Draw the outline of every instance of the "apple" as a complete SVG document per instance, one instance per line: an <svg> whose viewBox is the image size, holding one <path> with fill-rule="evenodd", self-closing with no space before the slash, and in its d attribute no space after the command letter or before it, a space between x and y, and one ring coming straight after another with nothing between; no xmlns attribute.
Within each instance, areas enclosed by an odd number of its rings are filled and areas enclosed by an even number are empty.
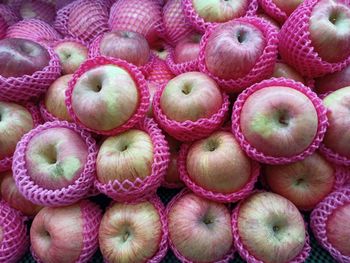
<svg viewBox="0 0 350 263"><path fill-rule="evenodd" d="M350 136L348 132L350 125L350 119L347 114L348 108L350 104L350 86L348 86L337 90L331 93L323 99L323 103L327 109L327 115L329 123L329 126L326 132L323 142L326 147L339 154L345 157L350 158L350 147L348 146L350 142Z"/></svg>
<svg viewBox="0 0 350 263"><path fill-rule="evenodd" d="M174 62L178 64L192 61L197 60L198 56L199 56L200 46L200 42L202 35L196 32L194 32L190 34L176 45L174 51Z"/></svg>
<svg viewBox="0 0 350 263"><path fill-rule="evenodd" d="M350 7L338 0L320 0L313 8L309 22L309 31L312 44L315 50L322 59L328 62L333 63L341 62L350 56Z"/></svg>
<svg viewBox="0 0 350 263"><path fill-rule="evenodd" d="M41 206L34 204L25 198L19 191L16 185L11 171L8 171L1 174L0 172L0 177L2 178L1 185L1 197L13 208L23 213L24 215L29 216L35 216L42 208Z"/></svg>
<svg viewBox="0 0 350 263"><path fill-rule="evenodd" d="M0 101L0 160L11 157L15 150L17 144L24 134L33 129L34 125L34 121L32 116L30 112L24 107L15 103Z"/></svg>
<svg viewBox="0 0 350 263"><path fill-rule="evenodd" d="M149 74L148 73L147 80L150 81L155 82L159 84L164 84L168 83L171 79L175 77L175 76L171 70L170 69L165 60L158 58L156 58L153 65L152 69Z"/></svg>
<svg viewBox="0 0 350 263"><path fill-rule="evenodd" d="M162 42L157 43L157 45L153 47L151 51L160 59L163 60L165 60L168 55L168 53L169 53L167 48L166 47L166 43L164 41L160 41Z"/></svg>
<svg viewBox="0 0 350 263"><path fill-rule="evenodd" d="M276 77L277 78L282 77L290 79L303 83L305 83L305 81L303 77L295 70L292 67L285 63L281 62L276 62L274 70L272 77Z"/></svg>
<svg viewBox="0 0 350 263"><path fill-rule="evenodd" d="M35 257L42 262L58 262L63 263L84 262L88 262L90 258L96 250L98 241L97 237L98 229L102 212L100 210L98 206L86 200L69 206L52 208L48 207L43 208L35 217L32 223L30 231L31 250Z"/></svg>
<svg viewBox="0 0 350 263"><path fill-rule="evenodd" d="M282 12L286 13L287 17L288 16L305 0L287 0L289 1L283 0L271 0Z"/></svg>
<svg viewBox="0 0 350 263"><path fill-rule="evenodd" d="M281 27L278 22L268 15L264 13L258 13L257 16L258 17L263 19L268 22L272 25L276 27L275 28L279 31Z"/></svg>
<svg viewBox="0 0 350 263"><path fill-rule="evenodd" d="M114 203L109 207L103 216L99 230L99 239L100 249L104 258L109 262L130 262L137 263L148 262L158 251L162 237L162 224L160 215L154 204L149 201L143 201L136 203Z"/></svg>
<svg viewBox="0 0 350 263"><path fill-rule="evenodd" d="M34 0L36 1L22 1L19 11L20 14L23 19L28 19L35 18L40 19L50 24L52 24L54 20L56 14L55 5L46 1L38 0Z"/></svg>
<svg viewBox="0 0 350 263"><path fill-rule="evenodd" d="M32 137L28 143L25 154L25 158L27 170L27 174L35 184L45 189L52 189L50 190L60 189L67 187L77 180L81 175L87 161L88 151L87 146L79 134L69 128L61 127L54 127L42 131Z"/></svg>
<svg viewBox="0 0 350 263"><path fill-rule="evenodd" d="M75 115L84 126L97 131L109 131L121 126L129 120L133 116L139 105L139 92L136 84L133 78L127 70L116 65L108 64L94 67L86 71L79 76L73 88L71 97L72 109Z"/></svg>
<svg viewBox="0 0 350 263"><path fill-rule="evenodd" d="M226 0L222 1L212 0L192 0L193 7L197 14L207 22L226 22L235 18L237 18L245 15L247 8L248 10L249 0Z"/></svg>
<svg viewBox="0 0 350 263"><path fill-rule="evenodd" d="M223 101L223 97L215 81L203 73L197 72L188 72L177 76L168 82L168 83L162 92L160 99L160 107L164 114L170 119L180 122L186 121L187 120L196 121L202 118L209 118L221 108Z"/></svg>
<svg viewBox="0 0 350 263"><path fill-rule="evenodd" d="M329 74L322 77L318 78L315 79L315 85L316 91L320 94L324 94L342 88L349 86L350 86L350 65L348 66L342 70L334 73L333 74Z"/></svg>
<svg viewBox="0 0 350 263"><path fill-rule="evenodd" d="M251 24L246 22L234 21L217 26L210 35L204 50L205 64L209 72L218 77L224 79L237 79L243 77L251 71L259 57L261 56L265 47L265 39L263 34L258 28Z"/></svg>
<svg viewBox="0 0 350 263"><path fill-rule="evenodd" d="M106 184L111 181L117 180L120 182L127 180L134 182L137 178L143 179L150 175L152 171L152 165L154 156L153 153L153 144L150 136L144 131L136 129L132 129L115 136L108 137L102 144L98 153L96 166L97 174L97 178L99 182Z"/></svg>
<svg viewBox="0 0 350 263"><path fill-rule="evenodd" d="M218 193L228 194L236 192L243 188L249 180L252 172L250 161L241 148L231 132L221 131L215 132L207 138L194 142L189 148L186 158L186 168L189 178L197 185L206 190Z"/></svg>
<svg viewBox="0 0 350 263"><path fill-rule="evenodd" d="M188 262L216 262L221 260L229 254L232 248L233 238L231 228L231 218L229 209L223 204L218 203L199 197L192 193L188 192L182 192L175 199L168 208L169 242L177 251L181 256L185 257Z"/></svg>
<svg viewBox="0 0 350 263"><path fill-rule="evenodd" d="M240 112L240 118L239 123L243 135L250 145L259 151L267 155L275 157L291 157L299 154L306 150L312 143L318 131L318 115L314 105L310 98L300 91L287 86L275 86L270 86L263 87L253 92L245 101Z"/></svg>
<svg viewBox="0 0 350 263"><path fill-rule="evenodd" d="M12 77L20 77L26 75L31 75L35 72L41 70L49 65L50 55L46 48L39 44L30 40L17 38L7 38L0 41L0 59L3 63L0 63L0 75L5 78Z"/></svg>
<svg viewBox="0 0 350 263"><path fill-rule="evenodd" d="M281 165L269 165L265 166L264 171L265 178L268 185L272 191L286 198L295 204L299 209L306 210L311 210L332 191L335 183L335 171L333 167L326 159L317 152L303 160L291 164Z"/></svg>
<svg viewBox="0 0 350 263"><path fill-rule="evenodd" d="M62 74L73 74L86 59L87 61L88 55L88 50L86 46L79 42L70 40L64 40L66 41L61 41L54 47L54 51L56 52L59 57L62 67Z"/></svg>
<svg viewBox="0 0 350 263"><path fill-rule="evenodd" d="M122 59L137 66L142 66L146 65L149 60L150 56L150 49L148 43L146 39L142 34L131 31L118 30L104 34L101 40L100 45L100 51L101 55L106 56L118 58Z"/></svg>
<svg viewBox="0 0 350 263"><path fill-rule="evenodd" d="M181 142L166 134L166 139L168 143L170 152L170 159L168 169L164 179L165 179L164 185L165 187L174 188L179 188L184 186L184 184L180 178L179 172L177 166L177 162L179 154L181 143Z"/></svg>
<svg viewBox="0 0 350 263"><path fill-rule="evenodd" d="M160 85L155 82L149 81L147 82L150 95L150 102L149 109L147 113L147 117L153 117L153 107L152 103L154 95L159 87L159 86Z"/></svg>
<svg viewBox="0 0 350 263"><path fill-rule="evenodd" d="M72 119L68 112L65 102L65 93L68 87L69 82L72 78L73 74L68 74L70 75L65 75L60 77L52 83L50 87L48 89L45 95L44 102L45 108L54 116L61 120L66 120L71 122L73 120Z"/></svg>
<svg viewBox="0 0 350 263"><path fill-rule="evenodd" d="M293 203L281 196L270 192L260 192L252 195L240 203L240 206L238 210L237 221L234 226L237 230L237 234L245 250L259 261L267 263L281 263L290 262L298 256L303 250L306 240L306 232L303 217Z"/></svg>

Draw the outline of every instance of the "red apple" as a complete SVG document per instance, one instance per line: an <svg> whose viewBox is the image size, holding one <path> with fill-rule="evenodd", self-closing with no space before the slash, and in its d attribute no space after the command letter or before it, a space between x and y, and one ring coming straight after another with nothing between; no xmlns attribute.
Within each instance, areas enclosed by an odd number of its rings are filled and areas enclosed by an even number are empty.
<svg viewBox="0 0 350 263"><path fill-rule="evenodd" d="M184 184L181 180L179 174L179 172L177 166L177 161L179 154L181 143L181 142L166 134L166 139L168 143L170 152L170 159L168 169L164 179L166 183L165 187L166 186L170 185L176 187L180 187L184 186Z"/></svg>
<svg viewBox="0 0 350 263"><path fill-rule="evenodd" d="M197 72L188 72L177 76L169 81L162 93L160 100L160 106L165 115L170 119L180 122L186 121L187 120L196 121L201 118L209 118L221 108L223 101L223 97L215 81L203 73Z"/></svg>
<svg viewBox="0 0 350 263"><path fill-rule="evenodd" d="M282 62L277 62L275 65L274 71L272 77L276 77L277 78L282 77L290 79L301 82L301 83L305 83L305 81L303 77L295 70L290 66L289 65Z"/></svg>
<svg viewBox="0 0 350 263"><path fill-rule="evenodd" d="M198 33L194 32L190 34L185 38L178 43L177 44L174 50L174 62L177 63L183 63L196 60L198 57L200 49L200 42L202 35Z"/></svg>
<svg viewBox="0 0 350 263"><path fill-rule="evenodd" d="M304 0L287 0L289 1L283 0L271 0L278 8L289 16Z"/></svg>
<svg viewBox="0 0 350 263"><path fill-rule="evenodd" d="M6 78L11 77L20 77L24 75L31 75L35 72L41 70L49 65L50 55L46 48L37 43L30 40L17 38L7 38L0 41L0 61L3 61L0 64L0 75Z"/></svg>
<svg viewBox="0 0 350 263"><path fill-rule="evenodd" d="M245 22L232 21L232 22L220 25L213 31L207 41L205 49L205 63L208 70L216 76L225 79L237 79L242 77L249 73L262 53L265 47L265 42L263 33L253 25Z"/></svg>
<svg viewBox="0 0 350 263"><path fill-rule="evenodd" d="M117 30L112 32L106 33L102 38L100 44L100 51L101 55L106 56L118 58L125 60L137 66L141 66L145 65L149 61L150 53L150 49L147 41L145 37L141 34L136 32L130 31Z"/></svg>
<svg viewBox="0 0 350 263"><path fill-rule="evenodd" d="M333 63L339 62L344 60L350 56L350 6L347 5L338 0L320 0L313 8L310 19L309 31L312 44L315 50L323 60Z"/></svg>
<svg viewBox="0 0 350 263"><path fill-rule="evenodd" d="M342 70L334 73L333 74L329 74L322 77L318 78L315 79L315 85L316 91L320 94L324 94L342 88L349 86L350 86L350 65L348 66Z"/></svg>

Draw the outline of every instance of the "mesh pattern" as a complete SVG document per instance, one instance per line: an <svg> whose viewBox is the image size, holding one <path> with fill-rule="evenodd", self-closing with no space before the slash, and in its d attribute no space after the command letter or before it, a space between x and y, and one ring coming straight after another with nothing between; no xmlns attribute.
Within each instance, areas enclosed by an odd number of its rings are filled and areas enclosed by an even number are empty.
<svg viewBox="0 0 350 263"><path fill-rule="evenodd" d="M180 141L192 141L200 139L206 137L214 131L220 128L223 123L228 112L229 104L230 106L229 98L227 94L223 93L223 102L222 106L218 112L213 115L209 118L202 118L195 121L191 121L189 120L182 122L175 121L168 118L162 111L160 105L160 101L162 93L166 86L164 83L163 87L157 90L154 96L153 103L153 109L154 117L159 124L161 128L165 130L171 136Z"/></svg>
<svg viewBox="0 0 350 263"><path fill-rule="evenodd" d="M238 204L235 208L232 215L232 230L234 238L234 244L240 256L245 260L250 263L262 263L264 262L251 255L250 253L244 246L240 237L238 227L238 219L239 211L241 203L238 203ZM305 262L309 255L311 250L310 242L310 238L307 229L306 222L305 225L305 234L306 234L304 247L300 254L294 259L287 263L300 263Z"/></svg>
<svg viewBox="0 0 350 263"><path fill-rule="evenodd" d="M309 30L309 21L311 14L313 8L318 1L316 0L306 0L295 10L283 26L279 35L279 50L280 54L285 61L299 71L303 75L312 78L342 70L347 65L350 63L350 57L344 61L337 63L330 63L323 60L314 49L311 42Z"/></svg>
<svg viewBox="0 0 350 263"><path fill-rule="evenodd" d="M251 85L255 83L263 80L270 77L273 73L275 63L277 58L278 32L274 26L260 18L254 17L245 17L237 19L233 21L243 22L251 24L260 30L263 34L265 38L266 45L261 56L257 60L254 66L247 75L241 78L235 79L223 79L218 77L214 75L207 69L205 59L205 50L207 42L211 34L215 29L217 27L212 27L208 28L201 40L201 48L199 56L199 69L206 74L215 80L219 84L221 88L228 92L240 92Z"/></svg>
<svg viewBox="0 0 350 263"><path fill-rule="evenodd" d="M39 107L41 116L45 122L61 121L60 120L60 119L52 114L52 113L49 112L45 106L44 102L43 100L39 102Z"/></svg>
<svg viewBox="0 0 350 263"><path fill-rule="evenodd" d="M10 26L18 22L20 19L19 17L12 8L7 5L3 4L0 4L0 16L2 16L5 20L8 26Z"/></svg>
<svg viewBox="0 0 350 263"><path fill-rule="evenodd" d="M235 192L227 194L216 192L211 191L204 188L194 182L190 177L187 170L187 158L188 152L192 144L182 144L178 160L178 168L180 175L181 180L184 182L189 189L199 196L216 202L227 203L231 203L236 202L248 196L253 190L256 182L260 173L260 165L256 162L252 161L251 164L252 173L251 174L250 179L242 188Z"/></svg>
<svg viewBox="0 0 350 263"><path fill-rule="evenodd" d="M201 32L205 32L207 28L215 25L219 23L206 22L203 18L198 15L193 6L193 0L181 0L182 4L182 6L185 15L190 24L197 30ZM257 12L258 8L258 1L256 0L249 0L249 3L248 8L246 11L246 16L255 16Z"/></svg>
<svg viewBox="0 0 350 263"><path fill-rule="evenodd" d="M95 57L94 59L90 59L83 63L75 73L69 83L69 87L66 91L66 103L68 111L71 116L75 122L82 126L86 129L98 134L107 135L114 135L120 133L129 129L135 126L140 120L144 118L149 108L150 101L150 97L147 84L143 75L136 66L130 64L123 60L111 58L101 57ZM85 72L102 65L111 65L109 64L115 65L124 69L130 73L130 75L134 80L139 90L140 101L137 109L132 117L125 123L120 126L108 131L102 131L91 129L83 124L78 118L73 109L72 102L72 96L73 90L78 80Z"/></svg>
<svg viewBox="0 0 350 263"><path fill-rule="evenodd" d="M3 233L3 238L0 244L0 262L13 263L18 262L25 253L28 248L29 243L29 239L26 227L24 223L24 217L17 211L9 206L5 201L1 200L0 203L0 225L2 229Z"/></svg>
<svg viewBox="0 0 350 263"><path fill-rule="evenodd" d="M6 22L4 18L0 16L0 39L3 39L5 37L7 28L8 27Z"/></svg>
<svg viewBox="0 0 350 263"><path fill-rule="evenodd" d="M327 197L315 208L311 214L311 227L314 234L317 240L332 256L334 258L339 262L350 262L350 257L343 255L328 241L327 234L326 226L328 219L332 214L337 209L350 202L350 188L344 188L334 192Z"/></svg>
<svg viewBox="0 0 350 263"><path fill-rule="evenodd" d="M327 111L322 102L315 93L311 91L311 89L298 82L289 79L279 78L273 78L256 84L252 86L239 95L235 103L234 104L232 116L232 130L238 142L249 157L260 162L270 164L286 164L302 160L309 156L318 148L324 137L328 125L327 114L326 116ZM317 133L312 143L302 153L289 157L275 157L266 155L262 152L259 151L251 145L249 143L244 136L241 130L240 123L240 117L242 108L245 102L250 95L259 90L266 87L270 87L272 86L280 86L289 87L302 93L310 99L316 109L318 116L318 126Z"/></svg>
<svg viewBox="0 0 350 263"><path fill-rule="evenodd" d="M21 11L22 11L24 6L26 7L26 10L29 10L30 18L40 19L40 20L44 21L49 24L52 24L54 20L56 13L55 7L54 4L48 2L40 1L27 1L22 3L21 7ZM35 14L33 17L33 13Z"/></svg>
<svg viewBox="0 0 350 263"><path fill-rule="evenodd" d="M342 155L327 147L326 147L324 143L323 142L320 146L320 150L322 153L326 158L328 160L335 164L340 165L350 166L350 158L343 156Z"/></svg>
<svg viewBox="0 0 350 263"><path fill-rule="evenodd" d="M284 23L287 20L288 16L288 15L277 6L276 5L272 0L258 0L259 3L262 8L267 14L280 23Z"/></svg>
<svg viewBox="0 0 350 263"><path fill-rule="evenodd" d="M191 192L186 188L185 188L174 197L171 200L168 204L166 208L166 212L167 216L168 217L171 210L175 203L184 196ZM195 263L183 256L173 243L169 233L169 244L173 252L178 259L183 263ZM229 263L234 257L235 250L233 246L232 245L232 249L225 255L223 259L219 260L214 263Z"/></svg>
<svg viewBox="0 0 350 263"><path fill-rule="evenodd" d="M138 178L134 181L125 180L121 182L117 180L111 181L105 185L97 180L96 179L95 185L98 190L115 200L120 202L137 200L146 198L154 194L163 181L168 166L170 153L167 141L155 122L151 118L146 118L144 121L139 123L136 128L145 131L151 137L153 148L154 160L152 164L152 170L150 175L143 179Z"/></svg>
<svg viewBox="0 0 350 263"><path fill-rule="evenodd" d="M157 58L156 58L151 72L149 74L147 79L148 81L157 83L162 85L166 83L174 77L174 75L169 68L167 64L164 60Z"/></svg>
<svg viewBox="0 0 350 263"><path fill-rule="evenodd" d="M198 71L198 59L186 62L180 63L175 63L175 57L174 50L172 47L168 47L167 49L169 53L166 59L166 62L171 71L176 75L179 75L186 72L197 71Z"/></svg>
<svg viewBox="0 0 350 263"><path fill-rule="evenodd" d="M144 35L147 40L151 45L156 41L163 30L162 28L163 26L161 17L161 6L158 1L146 0L141 1L137 0L119 0L112 5L110 12L109 21L109 25L111 30L125 30L134 31Z"/></svg>
<svg viewBox="0 0 350 263"><path fill-rule="evenodd" d="M72 204L85 197L92 186L95 176L95 168L97 153L96 141L91 136L91 135L76 125L63 121L61 122L48 122L39 126L23 136L21 140L17 145L13 160L13 164L12 166L14 179L17 187L24 197L36 204L46 206L63 206ZM25 155L27 150L27 146L31 139L39 133L45 130L57 127L68 128L80 135L83 140L85 141L88 148L88 154L85 166L79 177L69 186L59 189L51 190L42 188L34 183L28 175L26 166Z"/></svg>

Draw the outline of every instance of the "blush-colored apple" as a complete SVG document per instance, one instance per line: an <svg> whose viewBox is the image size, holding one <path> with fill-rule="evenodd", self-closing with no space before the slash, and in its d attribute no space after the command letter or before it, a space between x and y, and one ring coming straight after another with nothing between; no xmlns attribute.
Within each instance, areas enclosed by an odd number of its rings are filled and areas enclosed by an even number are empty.
<svg viewBox="0 0 350 263"><path fill-rule="evenodd" d="M168 169L164 179L166 183L174 185L180 187L184 185L180 178L178 169L177 165L177 161L179 154L181 143L172 137L167 134L166 135L166 139L168 143L170 152L170 159Z"/></svg>
<svg viewBox="0 0 350 263"><path fill-rule="evenodd" d="M282 62L276 62L274 70L272 77L276 77L277 78L282 77L290 79L303 83L305 83L305 81L304 79L297 71L287 64Z"/></svg>
<svg viewBox="0 0 350 263"><path fill-rule="evenodd" d="M287 14L288 17L304 0L272 0L272 1L279 9Z"/></svg>
<svg viewBox="0 0 350 263"><path fill-rule="evenodd" d="M315 88L318 94L325 94L345 87L350 86L350 65L348 66L342 70L334 73L333 74L329 74L322 77L318 78L315 79Z"/></svg>
<svg viewBox="0 0 350 263"><path fill-rule="evenodd" d="M200 42L202 35L198 33L194 32L190 34L185 38L183 39L175 46L174 53L174 62L177 63L183 63L196 60L198 57L200 49Z"/></svg>

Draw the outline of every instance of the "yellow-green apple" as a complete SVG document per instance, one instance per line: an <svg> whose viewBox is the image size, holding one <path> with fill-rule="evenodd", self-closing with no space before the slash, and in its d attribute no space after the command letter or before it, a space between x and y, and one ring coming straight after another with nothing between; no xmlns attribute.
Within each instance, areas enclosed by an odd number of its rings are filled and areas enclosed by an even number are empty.
<svg viewBox="0 0 350 263"><path fill-rule="evenodd" d="M272 77L276 77L277 78L282 77L295 80L296 81L303 83L305 82L304 78L295 70L292 67L285 63L281 62L276 62L274 69L274 71Z"/></svg>
<svg viewBox="0 0 350 263"><path fill-rule="evenodd" d="M203 73L197 72L188 72L177 76L169 81L162 93L160 100L160 107L163 112L169 119L181 122L188 120L195 121L201 118L209 118L221 108L223 101L223 97L221 92L215 81Z"/></svg>
<svg viewBox="0 0 350 263"><path fill-rule="evenodd" d="M50 55L46 48L41 45L37 43L27 39L13 38L8 38L0 40L0 61L2 61L0 64L0 75L6 78L11 77L18 77L26 75L31 75L35 72L41 70L49 65Z"/></svg>
<svg viewBox="0 0 350 263"><path fill-rule="evenodd" d="M157 55L157 57L163 60L165 60L168 54L169 53L165 42L161 42L158 44L154 47L153 47L151 51L155 54Z"/></svg>
<svg viewBox="0 0 350 263"><path fill-rule="evenodd" d="M79 67L88 57L88 50L86 46L76 41L66 40L67 41L62 41L59 43L54 47L54 51L56 52L59 57L62 67L62 74L73 74Z"/></svg>
<svg viewBox="0 0 350 263"><path fill-rule="evenodd" d="M194 142L190 147L186 159L186 168L190 179L199 186L207 190L214 192L227 194L237 192L245 186L249 180L251 175L251 162L240 147L234 136L231 132L221 131L217 131L207 138Z"/></svg>
<svg viewBox="0 0 350 263"><path fill-rule="evenodd" d="M313 8L310 18L309 31L312 44L315 50L323 60L333 63L342 61L350 56L350 6L338 0L320 0Z"/></svg>
<svg viewBox="0 0 350 263"><path fill-rule="evenodd" d="M100 182L105 184L111 181L117 180L120 182L127 180L134 182L137 178L143 179L150 175L151 175L153 159L153 144L150 136L144 131L136 129L132 129L115 136L109 137L103 142L98 153L96 166L97 172L97 178Z"/></svg>
<svg viewBox="0 0 350 263"><path fill-rule="evenodd" d="M208 262L216 262L222 259L229 254L233 243L233 237L231 229L231 218L229 209L223 204L218 203L199 197L192 193L186 193L174 202L168 213L169 240L183 257L185 257L188 261L201 263Z"/></svg>
<svg viewBox="0 0 350 263"><path fill-rule="evenodd" d="M107 261L111 263L128 262L138 263L147 262L155 255L159 248L162 235L162 225L159 213L153 204L147 201L132 204L122 203L115 203L108 208L102 219L99 231L99 243L102 254Z"/></svg>
<svg viewBox="0 0 350 263"><path fill-rule="evenodd" d="M299 209L306 210L311 210L332 191L335 181L335 171L333 167L323 156L317 152L303 160L291 164L281 165L267 165L264 169L264 175L268 185L272 191L286 198L295 204Z"/></svg>
<svg viewBox="0 0 350 263"><path fill-rule="evenodd" d="M261 55L265 47L265 39L263 34L258 28L251 24L244 22L233 21L228 23L223 24L216 27L209 37L204 52L206 66L209 71L216 76L225 79L236 79L244 76L251 71L257 60Z"/></svg>
<svg viewBox="0 0 350 263"><path fill-rule="evenodd" d="M164 179L166 183L169 187L171 185L175 187L180 187L184 185L180 178L179 173L177 166L177 161L179 154L181 143L172 137L167 134L166 135L166 139L168 143L170 152L170 159L168 169Z"/></svg>
<svg viewBox="0 0 350 263"><path fill-rule="evenodd" d="M177 63L183 63L196 60L198 57L200 49L200 42L202 35L196 32L192 32L187 36L176 44L174 51L174 62Z"/></svg>
<svg viewBox="0 0 350 263"><path fill-rule="evenodd" d="M291 261L300 254L304 247L306 239L306 232L303 217L293 203L281 196L270 192L263 192L253 194L241 203L238 213L237 224L238 234L245 249L258 260L267 263L285 263Z"/></svg>
<svg viewBox="0 0 350 263"><path fill-rule="evenodd" d="M287 0L289 1L283 0L271 0L276 6L288 16L305 0Z"/></svg>
<svg viewBox="0 0 350 263"><path fill-rule="evenodd" d="M342 70L334 73L333 74L329 74L322 77L318 78L315 79L315 88L318 94L324 94L342 88L349 86L350 86L350 65L348 66Z"/></svg>

